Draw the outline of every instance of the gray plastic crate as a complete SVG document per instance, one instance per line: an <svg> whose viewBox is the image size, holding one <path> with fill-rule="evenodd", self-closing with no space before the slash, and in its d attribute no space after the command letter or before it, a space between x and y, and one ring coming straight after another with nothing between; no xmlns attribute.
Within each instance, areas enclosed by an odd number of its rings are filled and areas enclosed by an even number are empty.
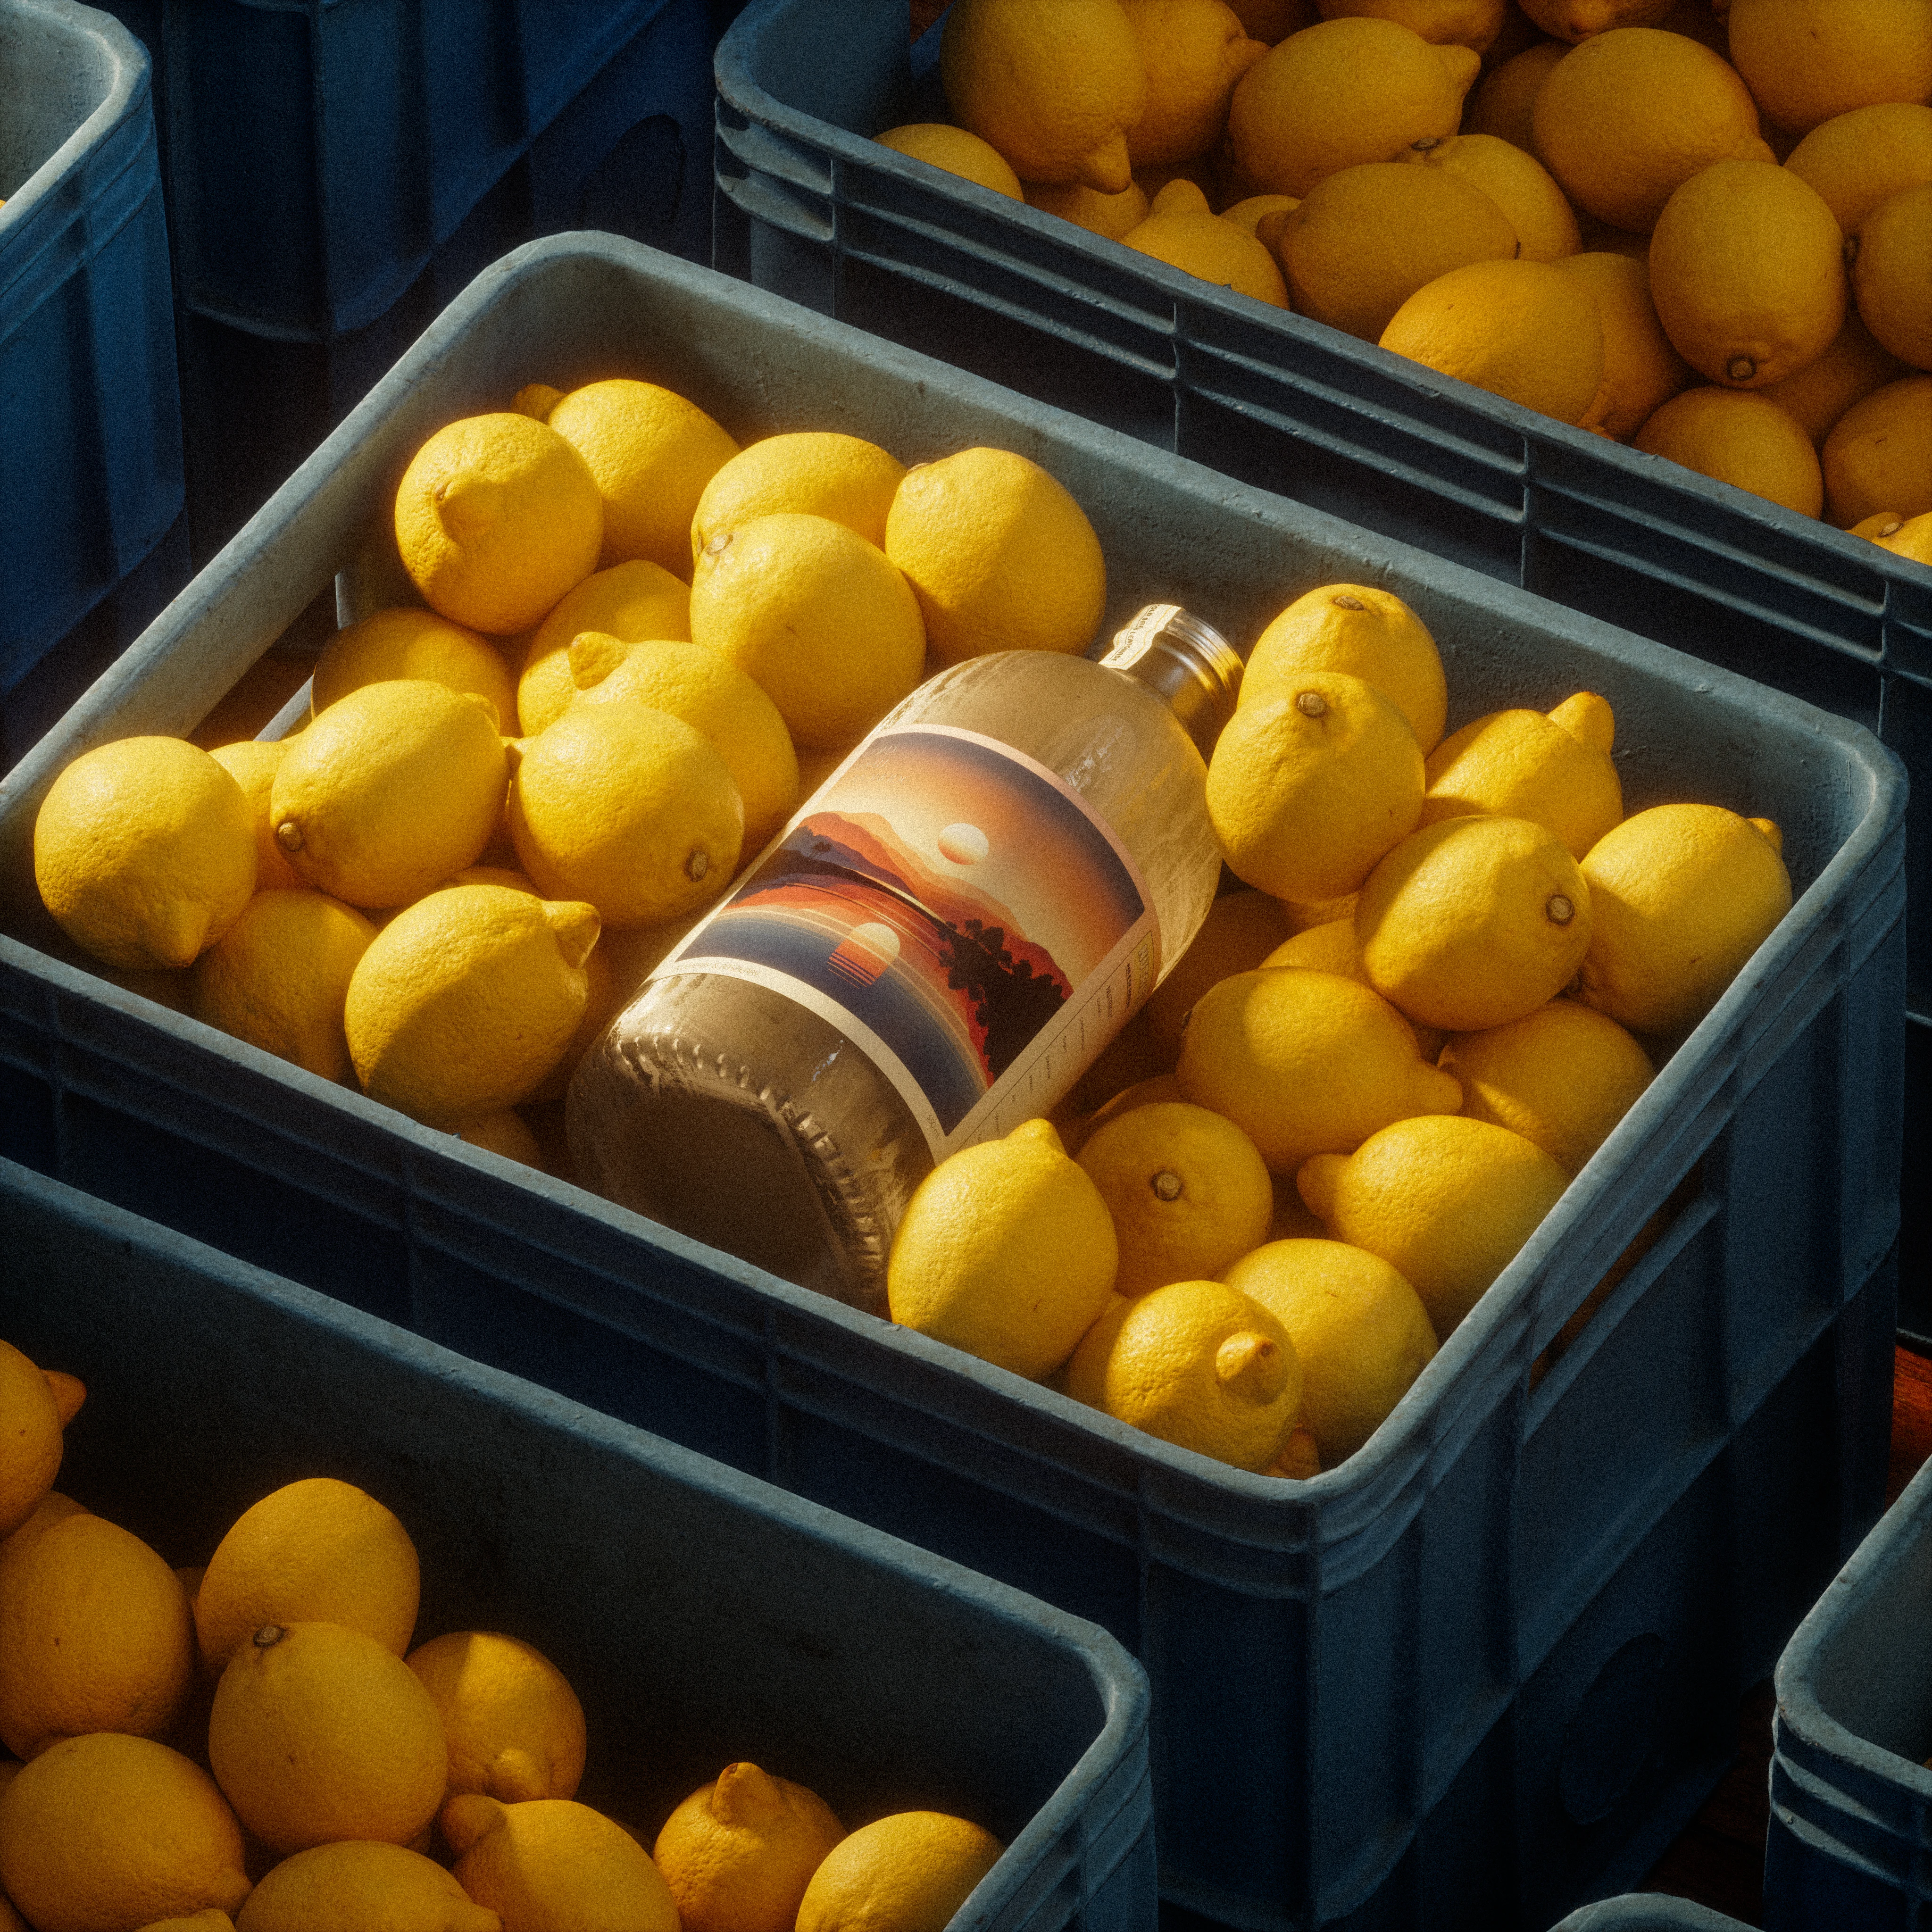
<svg viewBox="0 0 1932 1932"><path fill-rule="evenodd" d="M1638 1880L1731 1760L1738 1702L1879 1510L1884 1479L1895 1289L1904 902L1902 773L1870 733L1796 700L851 330L729 279L610 236L534 243L481 277L0 794L0 1153L1028 1590L1112 1630L1148 1669L1162 1896L1174 1907L1248 1928L1545 1927L1564 1909ZM1371 1443L1342 1467L1302 1485L1226 1469L904 1330L817 1298L573 1188L478 1152L110 986L59 947L33 895L26 855L35 802L76 751L134 730L188 730L346 565L382 566L395 482L424 436L539 379L562 386L622 372L666 382L745 436L814 427L869 436L909 461L992 442L1041 461L1088 507L1108 560L1110 622L1156 598L1176 598L1244 642L1292 596L1336 578L1386 585L1416 608L1445 651L1453 719L1592 688L1615 705L1630 806L1694 795L1779 820L1798 895L1792 912L1674 1058ZM1546 1376L1538 1358L1633 1236L1668 1203L1668 1229Z"/></svg>
<svg viewBox="0 0 1932 1932"><path fill-rule="evenodd" d="M1842 1926L1862 1932L1917 1932L1932 1922L1932 1772L1922 1762L1932 1749L1932 1463L1923 1467L1840 1573L1795 1634L1778 1665L1763 1922L1773 1932Z"/></svg>
<svg viewBox="0 0 1932 1932"><path fill-rule="evenodd" d="M202 1562L241 1510L283 1483L321 1474L358 1484L395 1512L419 1550L424 1583L416 1640L452 1630L500 1630L532 1643L562 1670L585 1706L590 1749L582 1796L639 1831L646 1842L682 1798L740 1757L818 1790L850 1828L898 1809L948 1810L992 1829L1007 1850L952 1922L952 1932L1154 1932L1156 1909L1144 1674L1106 1633L956 1566L1 1160L0 1337L88 1384L56 1486L182 1564Z"/></svg>
<svg viewBox="0 0 1932 1932"><path fill-rule="evenodd" d="M1694 1902L1660 1894L1635 1894L1606 1900L1583 1907L1563 1919L1551 1932L1748 1932L1742 1922Z"/></svg>

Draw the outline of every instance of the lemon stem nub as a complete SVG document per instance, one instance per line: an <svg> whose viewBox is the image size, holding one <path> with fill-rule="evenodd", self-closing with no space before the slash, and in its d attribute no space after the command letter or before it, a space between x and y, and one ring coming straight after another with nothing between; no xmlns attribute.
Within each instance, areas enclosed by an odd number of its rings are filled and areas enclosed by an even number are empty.
<svg viewBox="0 0 1932 1932"><path fill-rule="evenodd" d="M734 533L729 531L720 531L709 538L704 547L704 554L714 557L721 554L732 543Z"/></svg>
<svg viewBox="0 0 1932 1932"><path fill-rule="evenodd" d="M1328 708L1326 701L1318 692L1310 690L1298 694L1294 701L1297 709L1304 715L1312 718L1318 718L1324 716Z"/></svg>
<svg viewBox="0 0 1932 1932"><path fill-rule="evenodd" d="M286 850L292 852L301 850L303 844L302 835L299 825L292 820L285 820L274 828L274 836L278 845Z"/></svg>
<svg viewBox="0 0 1932 1932"><path fill-rule="evenodd" d="M693 849L688 860L686 868L687 876L694 883L703 880L710 868L708 854L701 848Z"/></svg>
<svg viewBox="0 0 1932 1932"><path fill-rule="evenodd" d="M252 1641L256 1648L266 1649L281 1641L286 1634L284 1627L270 1624L260 1627L254 1633Z"/></svg>
<svg viewBox="0 0 1932 1932"><path fill-rule="evenodd" d="M1750 358L1739 356L1732 358L1726 365L1726 375L1730 381L1741 382L1748 380L1756 372L1756 364Z"/></svg>
<svg viewBox="0 0 1932 1932"><path fill-rule="evenodd" d="M1351 594L1339 594L1330 600L1334 608L1360 611L1366 608L1362 601Z"/></svg>
<svg viewBox="0 0 1932 1932"><path fill-rule="evenodd" d="M1560 926L1567 926L1574 917L1575 908L1571 899L1562 893L1552 896L1546 903L1546 914L1551 922Z"/></svg>
<svg viewBox="0 0 1932 1932"><path fill-rule="evenodd" d="M1162 1169L1152 1178L1151 1185L1155 1195L1163 1202L1172 1202L1179 1198L1183 1191L1184 1184L1180 1177L1170 1170Z"/></svg>
<svg viewBox="0 0 1932 1932"><path fill-rule="evenodd" d="M1244 1331L1228 1336L1220 1344L1215 1357L1215 1375L1228 1393L1260 1406L1271 1402L1281 1393L1288 1378L1288 1366L1278 1346L1270 1338L1252 1331Z"/></svg>
<svg viewBox="0 0 1932 1932"><path fill-rule="evenodd" d="M1434 147L1441 144L1439 137L1430 136L1420 138L1410 144L1414 152L1425 154L1432 150ZM1338 603L1342 600L1337 599Z"/></svg>

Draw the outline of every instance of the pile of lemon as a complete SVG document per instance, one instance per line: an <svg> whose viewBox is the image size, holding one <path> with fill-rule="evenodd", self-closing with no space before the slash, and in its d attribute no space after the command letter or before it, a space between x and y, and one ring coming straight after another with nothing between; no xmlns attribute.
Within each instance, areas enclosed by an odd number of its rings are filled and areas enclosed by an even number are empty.
<svg viewBox="0 0 1932 1932"><path fill-rule="evenodd" d="M1208 804L1225 862L1240 886L1219 896L1194 943L1060 1112L943 1161L914 1195L888 1258L892 1318L1177 1444L1246 1470L1306 1478L1360 1449L1498 1274L1792 904L1778 826L1711 804L1671 802L1625 815L1608 702L1580 692L1547 713L1508 708L1444 736L1447 683L1434 638L1401 599L1368 585L1329 584L1295 599L1262 633L1208 768Z"/></svg>
<svg viewBox="0 0 1932 1932"><path fill-rule="evenodd" d="M992 649L1084 650L1102 618L1106 574L1096 535L1071 494L1024 456L974 446L908 467L877 444L834 431L772 434L744 446L693 402L658 384L620 377L564 392L533 384L507 409L449 424L415 453L393 506L398 553L422 602L380 610L334 635L314 668L310 719L288 739L202 748L176 738L134 736L84 753L58 776L36 818L34 864L41 899L73 942L126 984L307 1070L509 1157L566 1172L560 1098L577 1060L638 984L838 760L930 670Z"/></svg>
<svg viewBox="0 0 1932 1932"><path fill-rule="evenodd" d="M1259 301L1293 310L1558 419L1619 440L1932 562L1932 21L1922 0L956 0L946 19L940 70L954 121L888 130L886 144Z"/></svg>
<svg viewBox="0 0 1932 1932"><path fill-rule="evenodd" d="M401 1522L374 1497L333 1478L294 1481L245 1510L202 1566L176 1570L146 1542L52 1489L83 1386L0 1346L0 1932L939 1932L1002 1853L1000 1841L971 1822L936 1811L895 1812L849 1832L813 1790L741 1761L679 1804L648 1846L627 1826L575 1798L588 1750L585 1712L565 1676L532 1646L505 1634L464 1630L414 1642L421 1584L417 1550Z"/></svg>

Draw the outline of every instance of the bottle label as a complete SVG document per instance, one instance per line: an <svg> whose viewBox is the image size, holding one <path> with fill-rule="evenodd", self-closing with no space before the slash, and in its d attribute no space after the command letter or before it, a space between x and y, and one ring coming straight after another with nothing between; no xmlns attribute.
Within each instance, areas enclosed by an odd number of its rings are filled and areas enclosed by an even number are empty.
<svg viewBox="0 0 1932 1932"><path fill-rule="evenodd" d="M697 972L740 977L780 993L838 1028L892 1082L921 1125L936 1161L970 1144L999 1136L1055 1102L1151 992L1160 969L1159 926L1138 868L1108 826L1052 770L998 740L957 728L924 724L884 728L865 740L820 788L749 874L657 968L653 978Z"/></svg>

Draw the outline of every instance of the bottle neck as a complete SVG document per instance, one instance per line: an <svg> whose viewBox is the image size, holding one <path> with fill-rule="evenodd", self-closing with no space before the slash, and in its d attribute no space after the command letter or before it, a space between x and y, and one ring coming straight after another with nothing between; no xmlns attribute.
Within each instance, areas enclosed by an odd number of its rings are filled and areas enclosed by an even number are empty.
<svg viewBox="0 0 1932 1932"><path fill-rule="evenodd" d="M1220 730L1233 714L1243 667L1239 655L1221 634L1204 621L1175 604L1156 604L1143 607L1115 635L1108 649L1096 660L1102 666L1140 682L1166 703L1206 759L1210 756Z"/></svg>

